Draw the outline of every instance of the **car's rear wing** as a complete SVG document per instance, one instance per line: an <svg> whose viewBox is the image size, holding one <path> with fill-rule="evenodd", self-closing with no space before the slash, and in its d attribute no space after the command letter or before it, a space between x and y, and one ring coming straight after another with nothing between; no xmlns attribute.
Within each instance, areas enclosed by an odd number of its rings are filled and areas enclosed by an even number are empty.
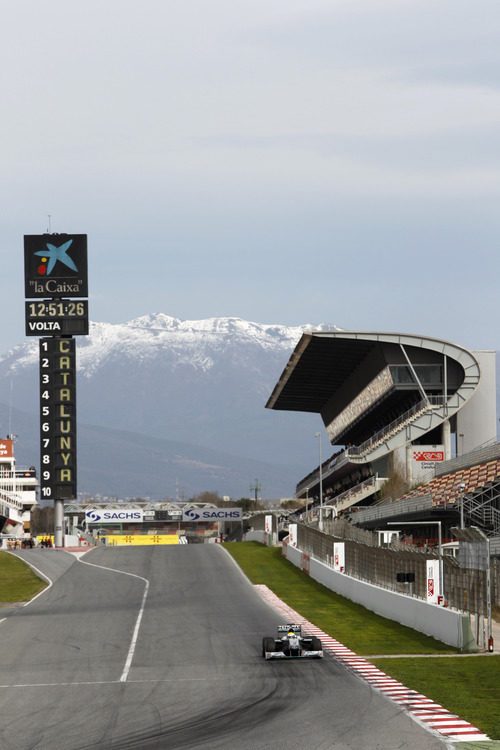
<svg viewBox="0 0 500 750"><path fill-rule="evenodd" d="M297 624L287 624L285 625L280 625L277 627L277 631L280 632L288 632L292 630L294 633L301 634L301 625Z"/></svg>

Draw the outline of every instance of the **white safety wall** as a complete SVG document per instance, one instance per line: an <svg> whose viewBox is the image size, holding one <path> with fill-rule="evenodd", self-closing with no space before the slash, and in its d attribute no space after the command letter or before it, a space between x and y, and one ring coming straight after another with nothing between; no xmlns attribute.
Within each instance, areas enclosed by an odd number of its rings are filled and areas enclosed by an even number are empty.
<svg viewBox="0 0 500 750"><path fill-rule="evenodd" d="M477 651L477 645L473 636L467 616L438 605L397 593L351 577L345 573L337 572L323 562L310 558L308 562L310 576L330 589L380 615L433 637L460 650ZM298 567L303 568L302 550L284 544L284 554L288 560Z"/></svg>

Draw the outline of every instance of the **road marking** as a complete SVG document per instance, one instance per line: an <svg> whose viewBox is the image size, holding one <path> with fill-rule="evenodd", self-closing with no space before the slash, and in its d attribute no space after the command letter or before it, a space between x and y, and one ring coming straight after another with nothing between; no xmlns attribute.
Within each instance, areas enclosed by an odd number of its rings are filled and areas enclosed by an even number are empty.
<svg viewBox="0 0 500 750"><path fill-rule="evenodd" d="M463 739L469 742L476 741L488 741L489 737L473 725L448 711L438 704L415 691L409 689L384 673L364 658L359 656L308 621L279 598L264 584L253 585L264 600L290 622L300 623L306 632L320 637L323 643L323 650L333 656L380 693L408 711L411 717L423 727L443 737L451 738L455 741Z"/></svg>
<svg viewBox="0 0 500 750"><path fill-rule="evenodd" d="M140 610L137 619L129 650L123 672L120 678L120 682L126 682L130 668L135 650L136 645L141 622L144 610L149 587L149 581L143 579L146 583Z"/></svg>
<svg viewBox="0 0 500 750"><path fill-rule="evenodd" d="M144 611L150 584L149 580L139 575L125 571L98 564L88 562L82 559L78 559L79 563L90 566L133 577L144 581L145 585L143 596L139 612L136 621L123 671L121 676L119 682L126 682L133 658L137 642L140 626Z"/></svg>
<svg viewBox="0 0 500 750"><path fill-rule="evenodd" d="M86 565L137 578L145 582L145 587L142 600L141 605L136 621L124 668L119 681L123 682L127 681L137 642L140 626L144 611L150 584L149 580L139 575L121 570L102 565L95 564L82 559L83 555L89 551L88 549L80 554L74 552L68 553L74 555L79 563ZM23 605L25 607L29 605L52 587L53 583L51 579L25 558L20 558L32 568L42 577L48 581L48 586ZM8 618L3 618L0 622L1 623ZM78 683L66 683L69 684L80 684Z"/></svg>
<svg viewBox="0 0 500 750"><path fill-rule="evenodd" d="M0 689L14 689L58 687L70 687L102 685L120 685L123 680L118 680L87 681L75 682L40 683L0 684ZM234 676L232 677L222 676L209 676L200 678L192 677L159 678L151 679L133 679L127 680L127 685L140 684L174 683L187 682L204 682L223 681L229 679L231 680L240 679Z"/></svg>

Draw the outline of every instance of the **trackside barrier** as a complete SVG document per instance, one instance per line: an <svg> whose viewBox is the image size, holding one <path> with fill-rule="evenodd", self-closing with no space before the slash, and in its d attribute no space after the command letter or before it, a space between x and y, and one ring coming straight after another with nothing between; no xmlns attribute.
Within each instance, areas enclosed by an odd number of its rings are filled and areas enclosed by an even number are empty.
<svg viewBox="0 0 500 750"><path fill-rule="evenodd" d="M266 546L273 546L277 544L277 535L274 531L270 533L260 530L254 530L246 532L243 536L243 541L256 541L265 545Z"/></svg>
<svg viewBox="0 0 500 750"><path fill-rule="evenodd" d="M467 615L416 599L351 577L344 573L337 572L324 563L310 557L308 558L309 575L314 579L336 593L367 608L375 613L430 636L463 651L477 651L478 647L473 635ZM305 553L297 548L285 543L283 547L283 557L304 571Z"/></svg>
<svg viewBox="0 0 500 750"><path fill-rule="evenodd" d="M101 540L105 539L105 543L110 546L129 546L164 545L175 545L179 544L179 536L170 534L166 535L159 534L157 535L136 534L132 535L118 535L101 536Z"/></svg>
<svg viewBox="0 0 500 750"><path fill-rule="evenodd" d="M252 530L247 532L243 536L243 541L255 541L265 545L266 543L266 537L268 536L264 530Z"/></svg>

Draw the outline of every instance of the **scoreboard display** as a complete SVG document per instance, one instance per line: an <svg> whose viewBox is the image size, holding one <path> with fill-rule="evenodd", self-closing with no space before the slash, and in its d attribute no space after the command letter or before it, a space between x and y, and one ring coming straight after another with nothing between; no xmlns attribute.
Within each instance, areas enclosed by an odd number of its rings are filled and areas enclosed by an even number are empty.
<svg viewBox="0 0 500 750"><path fill-rule="evenodd" d="M77 498L77 449L75 336L89 334L88 299L87 234L47 233L39 235L24 235L25 334L39 337L40 417L40 499L54 501L56 545L63 546L63 528L64 500Z"/></svg>
<svg viewBox="0 0 500 750"><path fill-rule="evenodd" d="M51 334L59 336L76 335L88 335L89 330L88 309L88 300L55 299L48 300L25 301L26 336L38 336Z"/></svg>
<svg viewBox="0 0 500 750"><path fill-rule="evenodd" d="M42 499L74 499L77 494L76 471L76 380L75 342L72 338L41 338L39 344L40 356L40 483Z"/></svg>

